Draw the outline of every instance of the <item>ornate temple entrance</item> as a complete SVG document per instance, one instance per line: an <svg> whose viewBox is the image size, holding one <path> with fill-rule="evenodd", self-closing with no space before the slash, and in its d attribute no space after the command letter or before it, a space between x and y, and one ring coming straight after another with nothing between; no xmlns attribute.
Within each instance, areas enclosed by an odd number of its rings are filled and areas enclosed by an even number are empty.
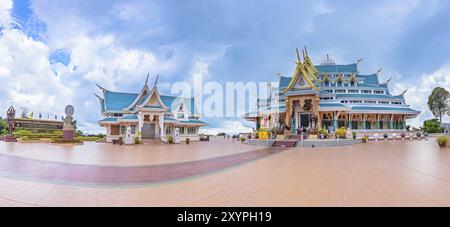
<svg viewBox="0 0 450 227"><path fill-rule="evenodd" d="M156 138L155 127L155 123L144 123L142 129L142 139L154 139Z"/></svg>
<svg viewBox="0 0 450 227"><path fill-rule="evenodd" d="M310 114L308 113L299 113L298 119L299 119L298 123L298 128L309 128L310 126Z"/></svg>

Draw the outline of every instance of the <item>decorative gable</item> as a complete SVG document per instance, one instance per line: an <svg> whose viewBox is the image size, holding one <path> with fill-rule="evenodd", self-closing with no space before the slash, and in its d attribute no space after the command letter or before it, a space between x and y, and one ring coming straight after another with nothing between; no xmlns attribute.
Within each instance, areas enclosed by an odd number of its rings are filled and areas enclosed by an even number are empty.
<svg viewBox="0 0 450 227"><path fill-rule="evenodd" d="M158 91L156 87L153 87L146 99L141 103L143 104L138 105L139 108L143 108L148 107L156 108L169 109L164 104L162 101Z"/></svg>

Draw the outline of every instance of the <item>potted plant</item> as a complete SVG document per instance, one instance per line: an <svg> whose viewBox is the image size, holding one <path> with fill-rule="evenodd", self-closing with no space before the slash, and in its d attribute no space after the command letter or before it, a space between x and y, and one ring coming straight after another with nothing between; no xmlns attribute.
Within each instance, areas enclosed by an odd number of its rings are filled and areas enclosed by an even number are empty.
<svg viewBox="0 0 450 227"><path fill-rule="evenodd" d="M328 135L328 131L324 128L323 128L319 130L320 138L321 139L326 139Z"/></svg>
<svg viewBox="0 0 450 227"><path fill-rule="evenodd" d="M356 140L357 134L356 132L352 132L352 136L354 140L355 138Z"/></svg>
<svg viewBox="0 0 450 227"><path fill-rule="evenodd" d="M134 137L134 143L136 144L140 144L140 142L139 137L135 136L137 137Z"/></svg>
<svg viewBox="0 0 450 227"><path fill-rule="evenodd" d="M345 127L342 127L338 129L337 128L336 133L337 137L341 139L345 139L346 137L346 131Z"/></svg>
<svg viewBox="0 0 450 227"><path fill-rule="evenodd" d="M268 129L260 128L258 131L258 138L261 140L268 140L269 138L269 133Z"/></svg>
<svg viewBox="0 0 450 227"><path fill-rule="evenodd" d="M421 137L421 133L419 132L415 134L417 135L416 136L420 139Z"/></svg>
<svg viewBox="0 0 450 227"><path fill-rule="evenodd" d="M119 145L123 145L123 138L121 135L118 139L118 143Z"/></svg>
<svg viewBox="0 0 450 227"><path fill-rule="evenodd" d="M190 139L188 138L186 138L186 144L190 144Z"/></svg>
<svg viewBox="0 0 450 227"><path fill-rule="evenodd" d="M246 138L244 137L240 137L240 139L242 143L246 141Z"/></svg>
<svg viewBox="0 0 450 227"><path fill-rule="evenodd" d="M167 138L167 142L170 144L173 144L174 140L173 142L173 136L169 135Z"/></svg>
<svg viewBox="0 0 450 227"><path fill-rule="evenodd" d="M383 133L383 138L387 139L388 138L388 134L386 132L384 135Z"/></svg>
<svg viewBox="0 0 450 227"><path fill-rule="evenodd" d="M445 136L439 136L438 138L437 136L437 141L438 143L441 148L446 146L447 141L448 143L448 138Z"/></svg>
<svg viewBox="0 0 450 227"><path fill-rule="evenodd" d="M310 139L317 139L318 131L317 129L310 129L309 131L309 135Z"/></svg>
<svg viewBox="0 0 450 227"><path fill-rule="evenodd" d="M361 139L363 143L367 143L368 139L368 136L367 135L363 135L365 136L361 137Z"/></svg>

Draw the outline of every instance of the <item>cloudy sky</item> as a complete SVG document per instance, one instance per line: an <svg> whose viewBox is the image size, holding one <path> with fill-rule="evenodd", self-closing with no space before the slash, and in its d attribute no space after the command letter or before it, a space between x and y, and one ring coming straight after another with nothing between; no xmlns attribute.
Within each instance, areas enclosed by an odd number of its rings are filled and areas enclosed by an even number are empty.
<svg viewBox="0 0 450 227"><path fill-rule="evenodd" d="M0 116L12 103L20 113L20 107L26 107L35 113L61 114L65 105L70 103L76 107L76 116L82 129L87 132L99 132L100 128L96 122L101 118L98 101L92 93L97 92L96 82L112 90L135 92L139 91L147 73L153 76L160 73L159 88L161 93L169 94L170 85L178 81L191 81L194 75L202 75L205 81L274 81L277 73L290 76L294 70L295 48L307 45L314 62L319 63L327 53L338 63L352 63L362 57L361 73L373 73L383 67L381 81L393 77L391 88L393 94L399 93L408 88L407 101L412 107L424 111L421 115L409 123L415 125L432 116L426 106L427 97L435 86L442 86L450 90L450 2L442 0L401 0L354 1L246 0L140 0L100 0L96 1L84 0L0 0ZM238 118L208 119L211 127L230 131L243 130L253 125Z"/></svg>

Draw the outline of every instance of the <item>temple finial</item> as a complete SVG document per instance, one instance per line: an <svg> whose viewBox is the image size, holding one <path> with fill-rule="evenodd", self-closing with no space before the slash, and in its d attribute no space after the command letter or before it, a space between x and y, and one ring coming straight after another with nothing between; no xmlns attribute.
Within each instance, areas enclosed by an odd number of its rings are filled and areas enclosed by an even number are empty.
<svg viewBox="0 0 450 227"><path fill-rule="evenodd" d="M387 84L392 80L392 77L391 77L384 83Z"/></svg>
<svg viewBox="0 0 450 227"><path fill-rule="evenodd" d="M149 74L148 72L145 82L145 86L146 85L148 84Z"/></svg>
<svg viewBox="0 0 450 227"><path fill-rule="evenodd" d="M384 68L380 68L377 72L376 74L379 75L383 69Z"/></svg>
<svg viewBox="0 0 450 227"><path fill-rule="evenodd" d="M357 60L356 64L358 64L358 65L362 62L364 58L361 58Z"/></svg>
<svg viewBox="0 0 450 227"><path fill-rule="evenodd" d="M97 83L96 82L96 86L103 91L106 91L106 89L102 87L102 86Z"/></svg>
<svg viewBox="0 0 450 227"><path fill-rule="evenodd" d="M98 95L96 93L92 93L99 99L104 99L102 98Z"/></svg>
<svg viewBox="0 0 450 227"><path fill-rule="evenodd" d="M299 62L301 62L301 60L298 48L296 48L297 57Z"/></svg>
<svg viewBox="0 0 450 227"><path fill-rule="evenodd" d="M155 81L154 86L155 87L156 87L159 77L159 75L158 73Z"/></svg>
<svg viewBox="0 0 450 227"><path fill-rule="evenodd" d="M407 89L400 94L402 96L409 90Z"/></svg>

